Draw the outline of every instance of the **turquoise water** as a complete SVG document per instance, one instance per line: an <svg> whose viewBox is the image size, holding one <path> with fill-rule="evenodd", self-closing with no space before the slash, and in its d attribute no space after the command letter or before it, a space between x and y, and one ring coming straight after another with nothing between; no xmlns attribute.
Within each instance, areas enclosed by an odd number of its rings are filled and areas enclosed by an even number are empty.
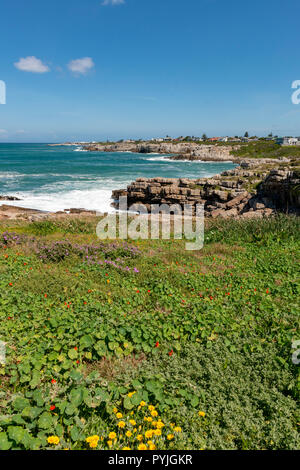
<svg viewBox="0 0 300 470"><path fill-rule="evenodd" d="M78 147L50 147L46 144L0 144L0 194L19 196L23 201L11 203L19 206L51 211L68 209L72 207L109 211L111 200L111 190L124 188L138 177L185 177L190 178L209 177L235 166L229 162L193 162L168 160L163 155L153 154L87 152Z"/></svg>

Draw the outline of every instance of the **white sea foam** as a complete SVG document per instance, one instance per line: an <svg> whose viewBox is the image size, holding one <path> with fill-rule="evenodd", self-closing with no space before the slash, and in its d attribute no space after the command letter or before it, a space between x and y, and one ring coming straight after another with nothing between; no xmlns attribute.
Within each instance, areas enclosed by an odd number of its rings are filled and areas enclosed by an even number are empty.
<svg viewBox="0 0 300 470"><path fill-rule="evenodd" d="M9 172L0 172L0 179L5 179L3 180L10 179L14 179L21 178L27 175L20 173L16 172L12 172L8 171Z"/></svg>
<svg viewBox="0 0 300 470"><path fill-rule="evenodd" d="M19 201L5 201L5 204L28 208L52 212L61 211L72 208L82 208L90 210L96 210L102 212L114 212L114 208L111 207L112 200L111 199L111 190L100 189L98 190L87 190L83 191L79 190L51 193L20 193L14 194L23 200Z"/></svg>
<svg viewBox="0 0 300 470"><path fill-rule="evenodd" d="M175 163L187 163L191 164L196 163L213 164L234 163L231 161L217 161L211 160L213 161L199 160L179 159L174 159L163 156L159 155L161 156L149 157L151 158L146 158L146 160L151 161L161 161ZM160 154L156 154L154 155L158 155Z"/></svg>

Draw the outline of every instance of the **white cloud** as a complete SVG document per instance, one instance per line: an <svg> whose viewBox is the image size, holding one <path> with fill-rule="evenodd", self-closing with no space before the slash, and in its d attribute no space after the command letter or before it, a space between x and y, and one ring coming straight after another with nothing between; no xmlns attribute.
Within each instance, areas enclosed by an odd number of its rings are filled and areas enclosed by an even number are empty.
<svg viewBox="0 0 300 470"><path fill-rule="evenodd" d="M18 69L22 71L30 72L35 73L45 73L50 71L50 68L46 65L39 59L34 56L29 56L25 58L20 58L19 62L14 63L14 66Z"/></svg>
<svg viewBox="0 0 300 470"><path fill-rule="evenodd" d="M0 129L0 134L7 134L8 132L8 131L4 129Z"/></svg>
<svg viewBox="0 0 300 470"><path fill-rule="evenodd" d="M94 67L94 63L91 57L85 57L80 59L72 60L68 65L68 67L73 73L78 74L85 74Z"/></svg>
<svg viewBox="0 0 300 470"><path fill-rule="evenodd" d="M117 5L124 4L125 2L125 0L104 0L102 4L103 6L112 5Z"/></svg>

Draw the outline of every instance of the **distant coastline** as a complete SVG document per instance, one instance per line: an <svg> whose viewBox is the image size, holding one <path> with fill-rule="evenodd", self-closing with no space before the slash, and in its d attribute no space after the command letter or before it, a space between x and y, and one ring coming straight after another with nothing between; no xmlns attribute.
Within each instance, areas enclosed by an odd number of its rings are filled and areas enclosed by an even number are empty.
<svg viewBox="0 0 300 470"><path fill-rule="evenodd" d="M128 152L146 154L154 153L157 154L168 155L166 158L177 160L202 161L205 162L227 162L235 160L231 154L232 146L205 145L205 144L190 142L159 142L143 141L141 142L127 142L105 143L66 142L59 144L48 144L51 146L81 146L84 150L92 152Z"/></svg>

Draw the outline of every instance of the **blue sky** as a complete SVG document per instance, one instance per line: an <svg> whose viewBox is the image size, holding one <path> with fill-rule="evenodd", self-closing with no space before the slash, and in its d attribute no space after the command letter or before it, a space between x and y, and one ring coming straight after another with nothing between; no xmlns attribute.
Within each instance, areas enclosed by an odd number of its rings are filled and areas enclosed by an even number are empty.
<svg viewBox="0 0 300 470"><path fill-rule="evenodd" d="M66 140L91 140L146 137L173 135L236 135L247 131L251 134L264 135L270 132L281 135L300 135L300 105L291 104L292 82L300 78L300 64L298 58L300 5L298 0L97 0L54 0L50 2L37 0L11 0L0 5L1 22L0 35L0 80L5 81L7 89L7 104L0 106L0 141L51 142Z"/></svg>

